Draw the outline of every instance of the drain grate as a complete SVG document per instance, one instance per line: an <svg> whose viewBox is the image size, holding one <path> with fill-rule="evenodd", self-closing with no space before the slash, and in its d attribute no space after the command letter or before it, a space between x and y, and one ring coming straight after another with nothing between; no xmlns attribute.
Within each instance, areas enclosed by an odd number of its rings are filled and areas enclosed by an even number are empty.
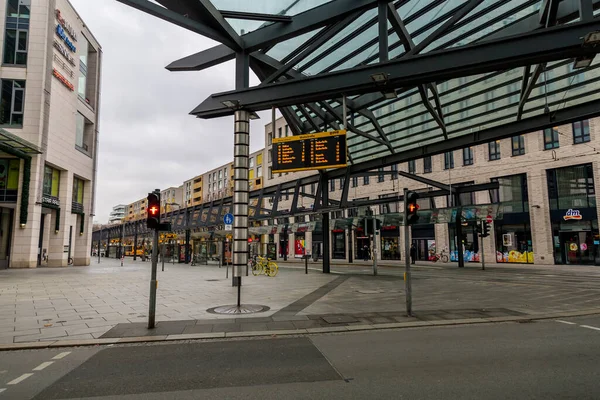
<svg viewBox="0 0 600 400"><path fill-rule="evenodd" d="M261 305L249 304L243 304L239 306L235 305L230 305L220 306L208 309L207 312L215 314L247 314L264 312L270 310L270 307Z"/></svg>

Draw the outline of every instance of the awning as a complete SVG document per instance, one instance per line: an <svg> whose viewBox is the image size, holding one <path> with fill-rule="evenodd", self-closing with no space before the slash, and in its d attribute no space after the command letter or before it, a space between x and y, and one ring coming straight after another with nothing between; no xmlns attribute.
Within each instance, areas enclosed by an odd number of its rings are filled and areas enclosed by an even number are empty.
<svg viewBox="0 0 600 400"><path fill-rule="evenodd" d="M39 147L9 132L4 129L0 128L0 144L29 155L41 154L42 152Z"/></svg>

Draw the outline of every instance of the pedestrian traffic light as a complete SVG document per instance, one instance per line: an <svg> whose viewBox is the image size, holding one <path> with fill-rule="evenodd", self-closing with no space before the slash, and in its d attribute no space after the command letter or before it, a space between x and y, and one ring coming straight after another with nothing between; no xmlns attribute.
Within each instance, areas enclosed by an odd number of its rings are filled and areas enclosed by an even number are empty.
<svg viewBox="0 0 600 400"><path fill-rule="evenodd" d="M490 228L491 228L489 224L485 221L483 221L483 228L482 237L488 237L490 234Z"/></svg>
<svg viewBox="0 0 600 400"><path fill-rule="evenodd" d="M405 205L405 209L406 223L409 225L415 224L419 220L418 212L419 206L417 203L419 196L417 192L413 191L407 191L405 197L404 201Z"/></svg>
<svg viewBox="0 0 600 400"><path fill-rule="evenodd" d="M147 228L152 229L158 230L160 226L160 191L155 191L148 194L147 201Z"/></svg>

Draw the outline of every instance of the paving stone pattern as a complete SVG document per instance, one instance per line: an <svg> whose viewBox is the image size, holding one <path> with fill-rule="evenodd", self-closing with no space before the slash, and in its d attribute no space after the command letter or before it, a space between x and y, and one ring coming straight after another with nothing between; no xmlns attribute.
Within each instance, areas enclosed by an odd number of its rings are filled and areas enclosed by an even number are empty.
<svg viewBox="0 0 600 400"><path fill-rule="evenodd" d="M236 289L231 286L231 278L225 279L225 268L206 266L166 265L166 271L158 273L157 328L151 332L146 329L150 270L150 263L127 259L124 267L119 267L119 261L103 259L100 265L56 269L8 270L0 271L0 344L65 339L91 339L119 335L125 337L173 334L283 330L401 322L495 317L597 308L600 300L600 268L561 267L538 269L529 267L495 268L484 271L468 268L459 270L450 265L445 267L417 266L414 271L414 318L405 316L404 284L399 267L381 268L377 277L366 275L371 270L364 266L333 266L333 271L341 274L326 275L312 270L305 276L303 268L281 268L277 278L248 276L243 278L242 302L270 306L269 311L240 318L206 313L207 308L235 303Z"/></svg>

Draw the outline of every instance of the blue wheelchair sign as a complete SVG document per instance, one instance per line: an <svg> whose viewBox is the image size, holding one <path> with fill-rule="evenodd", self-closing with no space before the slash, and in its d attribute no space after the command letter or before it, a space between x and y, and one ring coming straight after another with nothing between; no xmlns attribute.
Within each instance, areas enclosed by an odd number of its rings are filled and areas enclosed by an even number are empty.
<svg viewBox="0 0 600 400"><path fill-rule="evenodd" d="M223 218L224 224L229 225L233 224L234 218L234 216L230 213L226 213Z"/></svg>

